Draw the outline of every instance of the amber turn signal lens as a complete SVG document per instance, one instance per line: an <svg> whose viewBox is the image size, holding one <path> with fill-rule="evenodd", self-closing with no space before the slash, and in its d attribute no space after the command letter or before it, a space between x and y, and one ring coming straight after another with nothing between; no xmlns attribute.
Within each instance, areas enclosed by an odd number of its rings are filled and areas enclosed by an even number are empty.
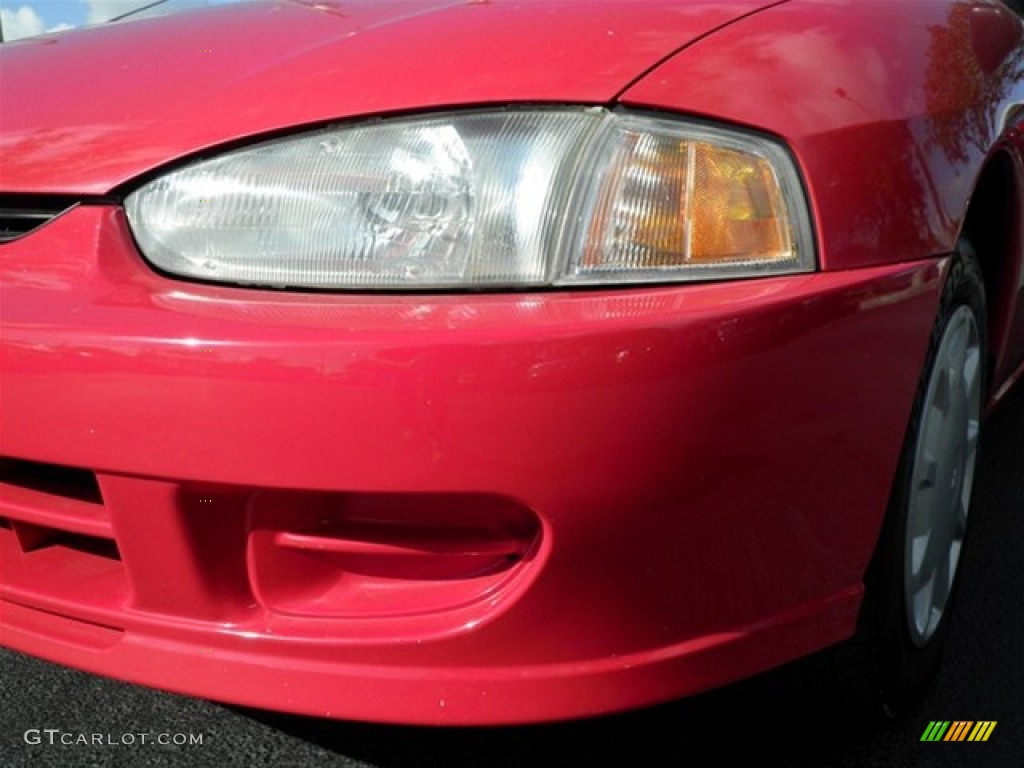
<svg viewBox="0 0 1024 768"><path fill-rule="evenodd" d="M635 282L704 279L808 271L813 268L809 223L798 177L786 153L771 141L749 135L662 120L622 116L605 146L594 191L588 200L585 231L576 249L577 259L566 271L570 281L593 282L612 279Z"/></svg>
<svg viewBox="0 0 1024 768"><path fill-rule="evenodd" d="M785 205L777 179L769 163L762 158L701 143L691 143L686 150L693 168L689 209L684 213L690 234L688 260L692 262L714 263L741 260L778 261L792 258L793 249Z"/></svg>

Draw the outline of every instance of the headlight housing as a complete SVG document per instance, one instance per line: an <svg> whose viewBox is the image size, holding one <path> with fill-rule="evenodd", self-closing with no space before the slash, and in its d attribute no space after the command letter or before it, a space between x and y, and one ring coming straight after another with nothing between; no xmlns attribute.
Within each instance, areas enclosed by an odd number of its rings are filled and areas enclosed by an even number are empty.
<svg viewBox="0 0 1024 768"><path fill-rule="evenodd" d="M319 130L234 151L169 172L131 192L125 202L129 222L144 256L161 270L184 277L264 286L380 290L519 287L702 280L810 271L814 265L810 223L799 177L787 152L772 140L743 132L680 120L580 108L463 112L373 121Z"/></svg>

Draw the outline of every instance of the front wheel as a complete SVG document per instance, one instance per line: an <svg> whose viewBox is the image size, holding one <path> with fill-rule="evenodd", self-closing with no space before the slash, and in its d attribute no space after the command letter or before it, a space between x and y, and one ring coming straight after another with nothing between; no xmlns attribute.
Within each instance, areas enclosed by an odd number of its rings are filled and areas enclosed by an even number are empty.
<svg viewBox="0 0 1024 768"><path fill-rule="evenodd" d="M966 532L977 453L981 411L982 357L978 319L971 307L961 304L951 315L941 336L922 404L906 496L906 520L904 525L903 586L905 614L910 638L917 648L926 648L945 618Z"/></svg>
<svg viewBox="0 0 1024 768"><path fill-rule="evenodd" d="M935 676L944 648L961 556L967 532L978 449L984 393L987 319L984 283L978 261L970 244L962 239L953 258L943 290L887 514L873 562L866 577L866 592L859 633L875 651L878 690L884 709L899 710L920 697Z"/></svg>
<svg viewBox="0 0 1024 768"><path fill-rule="evenodd" d="M920 698L936 674L944 648L968 523L978 450L985 386L987 321L985 291L979 263L970 244L962 239L950 263L880 537L865 579L865 594L854 638L809 660L802 668L802 688L818 699L837 703L841 709L867 714L896 713Z"/></svg>

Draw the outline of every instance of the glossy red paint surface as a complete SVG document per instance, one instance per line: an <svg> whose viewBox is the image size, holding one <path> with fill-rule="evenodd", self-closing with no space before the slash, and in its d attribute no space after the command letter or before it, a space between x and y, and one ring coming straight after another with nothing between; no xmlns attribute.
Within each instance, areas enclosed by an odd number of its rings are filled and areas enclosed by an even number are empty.
<svg viewBox="0 0 1024 768"><path fill-rule="evenodd" d="M682 111L741 124L786 137L802 167L816 213L822 266L827 269L848 269L951 252L958 236L983 164L1000 154L1013 167L1018 187L1009 184L1003 193L1015 225L1005 234L999 283L989 309L997 316L995 331L996 380L1003 380L1024 362L1024 242L1019 224L1024 208L1019 190L1024 116L1024 52L1021 20L996 0L898 4L877 0L856 3L790 2L766 10L693 45L621 95L622 104Z"/></svg>
<svg viewBox="0 0 1024 768"><path fill-rule="evenodd" d="M336 716L435 722L521 720L595 713L725 681L847 634L910 403L889 393L913 390L940 274L932 263L724 285L580 293L404 298L297 295L185 284L156 276L138 259L118 209L84 205L5 249L2 270L3 446L9 456L96 471L102 501L79 513L79 531L117 542L117 561L58 545L22 550L10 528L3 535L5 643L102 672L217 697ZM412 573L384 612L338 602L326 609L286 610L262 593L252 549L267 530L304 534L310 509L318 519L390 521L393 539L405 521L435 528L429 539L444 540L458 523L485 529L505 515L492 539L525 538L520 561L497 581L466 596L456 578L441 584L458 594L422 601L431 576ZM4 517L66 530L46 496L34 496L15 509L6 495ZM40 628L46 614L77 620L96 640L66 648ZM208 650L200 665L221 672L197 675L188 659ZM383 579L398 565L381 561L375 567Z"/></svg>
<svg viewBox="0 0 1024 768"><path fill-rule="evenodd" d="M365 296L279 292L189 283L155 274L138 253L117 200L89 200L0 250L0 637L8 646L98 673L226 701L334 717L430 724L524 722L599 714L689 694L772 667L850 636L899 454L951 248L985 158L1003 157L1021 182L1020 84L996 74L1020 59L1020 24L988 2L918 3L923 18L902 18L894 3L790 1L700 37L767 2L473 3L380 5L265 3L18 43L1 49L0 193L108 194L155 168L216 145L304 124L403 110L521 101L598 103L690 113L752 126L786 140L805 175L824 269L816 274L711 284L509 294ZM999 386L1012 376L1023 353L1019 217L993 311ZM928 53L929 30L967 11L968 23L950 39L973 45L969 80L984 96L928 102L928 81L954 71ZM946 119L969 128L965 146L926 138ZM99 100L82 89L100 74L110 86Z"/></svg>
<svg viewBox="0 0 1024 768"><path fill-rule="evenodd" d="M731 121L785 136L803 167L808 188L815 201L823 267L845 269L951 252L984 159L1024 121L1020 19L990 1L899 4L871 0L859 3L801 2L778 5L719 33L684 51L621 96L623 104L678 110Z"/></svg>
<svg viewBox="0 0 1024 768"><path fill-rule="evenodd" d="M0 109L0 153L4 191L101 194L172 159L244 137L318 122L451 105L522 102L603 103L675 50L742 15L770 4L770 0L641 0L592 4L582 13L577 2L514 3L471 0L402 0L398 3L269 0L16 42L4 51L4 69L18 74L3 80L4 103L28 105L22 109ZM56 163L64 169L58 181L48 170ZM95 98L95 83L103 82L103 99Z"/></svg>

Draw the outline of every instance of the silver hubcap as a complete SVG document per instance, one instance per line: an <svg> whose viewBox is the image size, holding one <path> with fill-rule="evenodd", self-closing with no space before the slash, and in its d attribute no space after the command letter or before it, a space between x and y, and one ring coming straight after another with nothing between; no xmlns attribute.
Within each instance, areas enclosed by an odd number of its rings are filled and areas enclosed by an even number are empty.
<svg viewBox="0 0 1024 768"><path fill-rule="evenodd" d="M907 523L904 580L905 603L910 634L917 647L925 645L937 629L948 603L965 533L977 453L981 404L981 353L978 329L974 313L963 305L951 316L942 337L926 392L912 470Z"/></svg>

